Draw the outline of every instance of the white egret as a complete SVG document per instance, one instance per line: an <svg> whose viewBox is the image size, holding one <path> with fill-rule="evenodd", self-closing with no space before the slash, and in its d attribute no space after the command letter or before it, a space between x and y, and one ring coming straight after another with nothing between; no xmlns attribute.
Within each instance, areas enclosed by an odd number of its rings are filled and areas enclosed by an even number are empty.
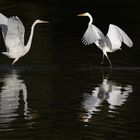
<svg viewBox="0 0 140 140"><path fill-rule="evenodd" d="M129 94L133 92L133 88L132 86L128 84L124 85L119 83L117 83L111 80L108 80L108 77L104 78L103 77L102 83L99 85L93 88L90 92L91 93L86 92L84 93L84 97L82 103L82 108L87 112L79 116L82 117L82 121L87 122L96 114L103 109L104 102L107 102L108 108L107 106L108 112L117 112L117 107L121 106L126 102L128 97L129 97Z"/></svg>
<svg viewBox="0 0 140 140"><path fill-rule="evenodd" d="M2 30L2 33L6 48L7 48L7 51L2 53L10 58L14 59L13 64L21 57L25 55L30 49L33 36L34 32L34 28L36 24L41 23L50 23L47 21L37 20L32 24L31 29L30 35L28 41L26 45L24 45L24 39L25 29L23 24L20 19L16 16L15 16L8 18L4 16L4 15L0 13L0 26Z"/></svg>
<svg viewBox="0 0 140 140"><path fill-rule="evenodd" d="M77 15L80 16L88 16L90 20L88 24L88 27L84 35L83 36L82 41L85 45L89 45L93 43L94 43L102 50L103 54L103 58L101 64L103 64L104 60L104 55L105 55L109 62L111 67L112 67L112 64L107 54L109 52L113 52L119 49L121 49L122 42L126 44L128 47L132 47L133 45L133 43L126 33L121 29L118 26L111 24L109 26L108 32L106 36L103 34L101 30L94 25L92 24L93 20L92 16L87 12L87 13Z"/></svg>

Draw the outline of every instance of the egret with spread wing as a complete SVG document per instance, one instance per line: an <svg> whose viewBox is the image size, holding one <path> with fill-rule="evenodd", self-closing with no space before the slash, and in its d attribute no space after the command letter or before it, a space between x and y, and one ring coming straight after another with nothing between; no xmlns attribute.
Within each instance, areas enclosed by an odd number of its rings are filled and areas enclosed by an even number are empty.
<svg viewBox="0 0 140 140"><path fill-rule="evenodd" d="M122 42L126 44L128 47L132 47L133 45L133 43L126 33L121 29L118 26L111 24L109 26L108 32L106 36L105 37L101 30L94 25L92 24L93 20L92 16L88 13L83 13L85 14L80 14L77 16L88 16L90 20L88 24L88 27L84 35L83 36L82 41L85 45L89 45L93 43L94 43L102 50L103 54L103 59L101 63L102 65L104 61L104 55L105 55L109 62L111 67L112 67L112 64L107 54L109 52L113 52L119 49L121 49Z"/></svg>
<svg viewBox="0 0 140 140"><path fill-rule="evenodd" d="M4 15L0 13L0 26L2 30L2 33L3 37L7 50L6 52L2 52L2 53L10 58L14 59L13 64L21 57L25 55L30 49L33 36L34 32L34 28L36 24L41 23L50 23L47 21L37 20L32 24L31 29L30 35L28 41L26 45L24 45L24 38L25 30L24 26L21 21L17 16L15 16L8 18L4 16Z"/></svg>

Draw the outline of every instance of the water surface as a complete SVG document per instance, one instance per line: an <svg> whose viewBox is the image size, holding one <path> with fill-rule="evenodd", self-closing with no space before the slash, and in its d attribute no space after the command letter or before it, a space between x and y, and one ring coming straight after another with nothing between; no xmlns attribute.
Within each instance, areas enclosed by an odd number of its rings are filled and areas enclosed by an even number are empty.
<svg viewBox="0 0 140 140"><path fill-rule="evenodd" d="M139 139L139 108L138 110L139 104L138 100L139 98L139 70L133 70L136 72L132 74L132 70L120 69L115 69L111 70L107 68L96 68L84 70L83 69L69 70L47 70L47 68L42 66L30 67L27 70L25 66L23 66L12 68L10 66L2 69L0 76L1 89L0 96L0 139L33 139L37 138L48 139L81 139L132 139L132 138Z"/></svg>
<svg viewBox="0 0 140 140"><path fill-rule="evenodd" d="M81 42L81 38L87 26L88 19L84 18L80 18L75 15L87 10L92 13L93 5L93 1L85 2L73 1L57 3L54 1L44 1L34 2L30 1L19 4L16 0L12 1L7 0L0 2L1 12L8 17L15 15L19 16L25 26L26 31L25 38L25 44L30 33L30 28L35 19L40 19L49 20L51 24L45 25L38 25L36 26L31 49L29 53L23 57L19 59L15 65L11 66L12 60L0 54L0 140L7 140L11 139L16 140L22 139L27 140L41 139L54 140L112 140L131 139L140 140L140 116L139 105L140 79L139 43L138 17L132 15L139 9L134 7L132 8L130 2L122 3L121 7L118 0L114 6L108 1L108 7L113 7L110 9L104 9L104 3L94 1L94 8L96 12L95 17L95 25L98 25L106 33L109 23L113 23L118 25L124 29L132 38L135 46L130 49L123 44L122 50L109 55L114 67L109 69L109 65L106 59L103 67L99 64L102 58L102 52L94 45L85 47ZM0 52L5 51L5 46L1 35L0 40ZM109 12L111 9L112 13Z"/></svg>

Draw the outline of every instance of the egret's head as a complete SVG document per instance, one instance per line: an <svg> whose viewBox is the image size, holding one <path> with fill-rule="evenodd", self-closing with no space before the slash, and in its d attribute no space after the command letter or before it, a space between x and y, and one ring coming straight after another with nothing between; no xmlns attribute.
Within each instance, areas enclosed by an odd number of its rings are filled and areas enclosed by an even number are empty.
<svg viewBox="0 0 140 140"><path fill-rule="evenodd" d="M39 19L35 21L36 25L38 23L49 23L49 21L46 21L40 20Z"/></svg>
<svg viewBox="0 0 140 140"><path fill-rule="evenodd" d="M91 15L87 12L85 13L76 15L79 16L87 16Z"/></svg>
<svg viewBox="0 0 140 140"><path fill-rule="evenodd" d="M93 21L93 19L91 15L87 12L85 13L76 15L79 16L85 16L89 17L90 21L89 20L89 25L91 25Z"/></svg>

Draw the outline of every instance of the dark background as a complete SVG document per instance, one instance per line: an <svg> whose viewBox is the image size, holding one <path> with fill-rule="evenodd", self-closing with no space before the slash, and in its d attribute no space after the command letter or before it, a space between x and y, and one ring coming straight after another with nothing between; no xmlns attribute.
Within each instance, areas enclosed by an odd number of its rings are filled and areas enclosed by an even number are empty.
<svg viewBox="0 0 140 140"><path fill-rule="evenodd" d="M0 0L0 12L9 17L15 15L19 16L26 28L25 42L27 42L28 37L30 32L30 27L36 18L40 19L49 20L50 24L48 25L47 29L40 26L37 30L41 30L41 29L45 31L47 37L41 38L45 44L45 39L49 40L47 43L47 47L45 51L48 52L48 58L42 60L46 62L50 59L54 61L53 62L57 63L57 62L65 64L68 63L72 63L72 61L82 61L86 63L93 60L92 64L93 63L98 64L101 59L101 51L96 47L82 47L84 46L81 42L81 38L85 31L86 30L89 19L85 17L77 17L77 14L81 13L88 12L93 16L94 21L94 25L95 25L102 30L105 35L108 31L108 27L110 23L117 25L125 31L129 35L135 45L130 49L124 45L122 47L123 51L118 51L110 55L109 56L115 65L126 65L136 67L134 66L139 66L140 62L139 57L139 36L140 30L139 26L140 22L139 9L139 5L138 1L133 1L119 0L115 1L107 0L106 1L102 0L67 0L69 1L61 0L58 1L54 0L43 0L35 1L31 0L25 1L12 0L14 1L6 0ZM34 37L32 46L34 46L34 50L33 47L30 55L25 56L24 60L19 61L18 64L23 63L27 63L32 62L32 58L37 57L38 52L41 47L35 46L34 39L40 39L37 35ZM0 56L2 60L1 63L9 63L9 59L5 60L4 56ZM5 45L1 44L1 51L4 51L4 46ZM64 62L61 56L65 56L66 63ZM39 60L34 59L34 61L39 62ZM95 46L94 44L90 46ZM42 61L40 58L40 62Z"/></svg>
<svg viewBox="0 0 140 140"><path fill-rule="evenodd" d="M139 33L140 33L139 26L140 22L139 11L139 1L121 0L116 1L94 0L48 0L40 0L36 1L32 0L25 1L13 0L0 0L0 12L8 17L13 16L18 16L22 21L25 26L25 43L27 42L30 32L30 28L35 19L49 20L51 24L45 25L38 25L36 26L31 49L28 54L18 60L13 67L11 64L12 60L2 55L1 52L5 51L5 47L2 36L0 34L0 103L10 103L0 108L0 111L3 110L0 114L0 140L7 140L11 139L18 140L46 139L50 140L64 140L68 139L73 140L77 140L81 139L88 140L111 139L116 140L121 139L139 139L140 137L139 129L140 131L140 112L139 108L140 104L139 100L140 92L140 81L139 77L140 73L139 69L140 63L139 55L140 49ZM81 39L87 27L89 19L86 17L77 17L77 14L83 13L86 12L90 12L94 19L94 24L102 30L104 34L106 34L110 23L117 25L125 31L130 37L135 45L131 49L122 44L122 51L117 51L111 54L108 54L113 64L113 68L111 69L107 67L99 67L102 56L102 52L95 45L85 46L82 44ZM109 109L110 104L104 97L107 91L103 92L103 102L99 108L96 108L102 111L93 111L89 120L89 122L83 122L81 119L89 116L89 112L84 109L82 102L86 101L85 94L86 93L90 95L100 86L104 84L103 78L108 77L109 85L105 86L105 88L112 87L107 92L120 95L126 91L129 84L133 91L130 95L126 93L126 96L121 99L125 102L121 105L113 107L117 109ZM27 102L22 95L22 92L25 85L27 88L27 92L24 96L27 96ZM108 61L105 61L104 65L108 65ZM9 96L2 98L4 94ZM115 95L113 99L119 99ZM10 107L6 113L7 106ZM92 69L92 68L92 66L99 66ZM24 115L26 111L28 115ZM27 103L27 108L24 104Z"/></svg>

